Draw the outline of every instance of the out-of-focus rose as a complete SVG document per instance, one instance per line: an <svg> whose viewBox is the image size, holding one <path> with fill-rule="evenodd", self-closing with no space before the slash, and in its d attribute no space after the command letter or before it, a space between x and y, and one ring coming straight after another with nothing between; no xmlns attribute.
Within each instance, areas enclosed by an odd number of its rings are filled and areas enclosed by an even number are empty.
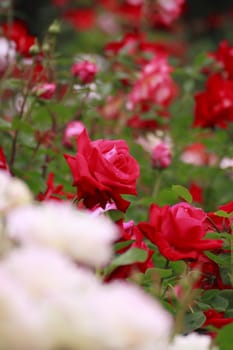
<svg viewBox="0 0 233 350"><path fill-rule="evenodd" d="M130 203L122 198L120 194L136 194L136 181L139 175L139 166L137 162L129 153L128 146L124 140L101 140L91 141L85 129L77 139L77 145L78 151L75 156L65 155L67 161L73 176L73 186L77 186L78 190L78 199L82 199L87 208L92 208L99 204L101 207L105 208L106 203L114 201L118 209L125 211Z"/></svg>
<svg viewBox="0 0 233 350"><path fill-rule="evenodd" d="M112 255L112 244L118 236L118 229L110 220L105 217L100 216L96 217L87 212L79 211L67 203L50 201L44 202L40 205L32 205L23 207L10 212L7 217L7 225L6 229L10 238L20 243L28 245L36 245L48 247L59 251L84 264L95 266L102 266L109 262Z"/></svg>
<svg viewBox="0 0 233 350"><path fill-rule="evenodd" d="M233 122L233 81L231 80L223 79L220 74L217 73L210 76L207 81L206 86L206 90L198 93L195 96L195 113L194 126L204 128L213 127L226 128L228 124Z"/></svg>
<svg viewBox="0 0 233 350"><path fill-rule="evenodd" d="M115 282L106 286L96 298L94 307L96 315L101 315L99 325L99 330L100 334L109 334L106 338L106 349L117 349L152 350L154 349L163 350L167 349L167 345L171 330L172 324L172 317L162 308L160 304L150 298L136 287L128 285L122 282ZM158 324L155 330L154 324Z"/></svg>
<svg viewBox="0 0 233 350"><path fill-rule="evenodd" d="M155 8L156 12L154 16L152 16L156 24L164 26L169 27L172 23L175 20L181 15L185 1L186 0L157 0L156 2L156 6Z"/></svg>
<svg viewBox="0 0 233 350"><path fill-rule="evenodd" d="M172 157L172 148L173 146L172 141L169 135L160 130L156 130L158 131L154 134L152 133L148 133L145 138L141 136L137 139L137 143L141 145L144 149L146 151L150 154L152 167L156 168L161 169L167 168L170 165Z"/></svg>
<svg viewBox="0 0 233 350"><path fill-rule="evenodd" d="M81 62L77 62L72 65L71 71L73 76L79 78L81 82L85 84L93 82L94 79L97 72L98 72L98 68L96 64L93 62L87 61L83 61Z"/></svg>
<svg viewBox="0 0 233 350"><path fill-rule="evenodd" d="M54 95L56 88L56 84L54 83L44 83L37 86L33 89L35 93L38 97L43 99L50 100Z"/></svg>
<svg viewBox="0 0 233 350"><path fill-rule="evenodd" d="M149 223L143 223L139 224L139 227L149 240L157 246L161 254L165 256L168 259L174 261L184 259L197 259L200 253L206 250L217 249L221 248L223 240L205 239L206 231L206 227L205 222L207 215L202 209L194 207L187 203L182 202L170 207L167 205L161 208L153 203L150 208Z"/></svg>
<svg viewBox="0 0 233 350"><path fill-rule="evenodd" d="M0 147L0 171L4 170L5 171L9 173L10 173L9 167L7 161L5 154L2 147Z"/></svg>
<svg viewBox="0 0 233 350"><path fill-rule="evenodd" d="M35 43L35 37L30 35L26 26L24 22L17 20L16 20L11 23L6 22L2 24L1 25L1 29L5 37L9 38L11 40L15 43L16 47L16 51L20 53L21 55L26 57L30 56L30 49Z"/></svg>
<svg viewBox="0 0 233 350"><path fill-rule="evenodd" d="M4 72L9 65L10 65L14 62L16 54L15 43L12 41L8 41L6 38L0 37L0 72Z"/></svg>
<svg viewBox="0 0 233 350"><path fill-rule="evenodd" d="M230 46L228 41L227 40L223 40L219 45L219 46L216 52L209 54L218 62L219 62L223 69L225 74L227 74L228 78L232 79L233 77L233 46Z"/></svg>
<svg viewBox="0 0 233 350"><path fill-rule="evenodd" d="M206 166L204 165L212 166L216 165L218 160L217 156L213 153L208 152L205 145L201 143L197 142L187 146L184 150L181 156L181 159L184 163L191 164L198 166Z"/></svg>
<svg viewBox="0 0 233 350"><path fill-rule="evenodd" d="M176 335L169 347L168 350L197 350L195 349L202 350L209 350L210 348L212 338L208 335L201 335L197 333L192 333L186 336L182 335ZM217 350L216 346L213 350Z"/></svg>
<svg viewBox="0 0 233 350"><path fill-rule="evenodd" d="M11 176L8 172L3 170L4 171L0 171L0 212L6 212L16 207L24 205L29 203L32 202L32 195L29 189L25 183L21 180L17 178Z"/></svg>
<svg viewBox="0 0 233 350"><path fill-rule="evenodd" d="M94 25L96 21L96 14L95 10L92 9L94 8L81 8L81 5L80 8L75 7L75 8L68 9L64 14L63 16L64 20L68 22L75 30L80 31L90 30Z"/></svg>
<svg viewBox="0 0 233 350"><path fill-rule="evenodd" d="M172 101L176 97L178 90L178 88L171 76L172 68L167 61L167 57L163 55L159 55L154 57L151 61L144 66L141 72L139 79L135 83L128 97L127 108L131 110L139 103L153 103L165 107L169 106Z"/></svg>
<svg viewBox="0 0 233 350"><path fill-rule="evenodd" d="M203 188L196 183L195 182L191 182L189 187L189 191L192 196L194 202L196 202L202 204L204 203Z"/></svg>
<svg viewBox="0 0 233 350"><path fill-rule="evenodd" d="M66 126L63 137L63 145L67 147L71 147L71 149L73 145L72 143L72 139L74 139L78 137L83 131L85 128L84 124L82 122L78 121L70 121Z"/></svg>
<svg viewBox="0 0 233 350"><path fill-rule="evenodd" d="M152 155L151 159L153 168L164 169L168 167L170 165L171 161L171 151L169 147L166 143L162 142L161 142L154 147L152 151Z"/></svg>
<svg viewBox="0 0 233 350"><path fill-rule="evenodd" d="M225 317L224 312L219 312L212 308L205 311L204 312L206 319L203 325L203 327L211 325L215 327L220 329L221 328L228 324L233 323L233 317Z"/></svg>
<svg viewBox="0 0 233 350"><path fill-rule="evenodd" d="M38 350L50 349L50 342L51 336L47 337L47 311L40 305L36 304L25 289L17 281L14 277L7 273L7 272L1 265L0 270L0 307L1 311L0 316L0 349L23 350L33 349ZM24 271L30 266L24 266ZM35 269L33 272L36 277L38 270L35 275Z"/></svg>
<svg viewBox="0 0 233 350"><path fill-rule="evenodd" d="M99 281L92 273L80 268L74 264L65 256L54 250L43 248L36 246L25 246L14 250L0 263L0 272L3 271L13 279L21 288L25 290L32 300L39 302L56 296L60 294L71 293L78 293L87 291L90 289L95 288L99 285Z"/></svg>

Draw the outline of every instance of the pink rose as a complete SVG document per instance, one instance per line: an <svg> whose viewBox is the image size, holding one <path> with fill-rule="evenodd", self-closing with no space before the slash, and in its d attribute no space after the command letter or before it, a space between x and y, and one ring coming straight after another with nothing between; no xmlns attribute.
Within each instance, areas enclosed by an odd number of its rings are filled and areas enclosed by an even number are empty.
<svg viewBox="0 0 233 350"><path fill-rule="evenodd" d="M197 259L200 253L206 250L219 249L222 245L222 240L209 239L205 239L207 228L205 221L206 221L207 215L201 208L196 208L185 202L182 202L172 206L167 205L161 208L154 204L151 205L149 219L149 223L143 223L139 224L139 227L149 240L158 247L160 253L170 260L174 261L184 259Z"/></svg>
<svg viewBox="0 0 233 350"><path fill-rule="evenodd" d="M56 88L56 84L54 83L44 83L39 85L34 88L34 91L39 98L42 98L47 100L51 99L54 95Z"/></svg>
<svg viewBox="0 0 233 350"><path fill-rule="evenodd" d="M82 122L74 120L74 121L69 122L66 126L65 131L63 137L63 145L68 147L72 148L73 144L72 143L72 139L77 138L77 136L79 136L85 128L84 124Z"/></svg>
<svg viewBox="0 0 233 350"><path fill-rule="evenodd" d="M98 68L95 63L91 62L86 60L87 61L78 62L74 63L71 69L72 75L79 78L81 82L85 84L90 83L93 81L98 70Z"/></svg>
<svg viewBox="0 0 233 350"><path fill-rule="evenodd" d="M125 211L129 205L129 201L124 200L121 196L123 194L129 194L136 195L136 180L139 175L139 166L137 162L129 153L128 146L124 140L102 140L90 141L86 129L77 137L77 145L78 151L75 156L65 154L65 157L73 175L73 186L77 186L78 199L83 199L84 205L88 208L92 208L99 204L103 209L108 202L115 202L116 206L120 210Z"/></svg>
<svg viewBox="0 0 233 350"><path fill-rule="evenodd" d="M152 164L153 168L164 169L168 167L170 165L171 161L171 151L169 146L164 142L160 142L153 148L152 152L152 156L151 161L152 159Z"/></svg>

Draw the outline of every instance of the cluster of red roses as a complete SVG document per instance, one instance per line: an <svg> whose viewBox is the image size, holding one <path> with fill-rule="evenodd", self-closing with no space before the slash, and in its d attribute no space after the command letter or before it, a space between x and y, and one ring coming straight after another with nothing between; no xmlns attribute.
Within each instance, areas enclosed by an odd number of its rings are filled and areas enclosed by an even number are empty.
<svg viewBox="0 0 233 350"><path fill-rule="evenodd" d="M141 21L145 20L145 17L152 26L163 27L169 28L175 20L179 18L184 9L185 0L159 0L149 4L144 0L126 0L122 1L112 0L98 0L95 5L99 5L100 8L106 12L103 16L98 16L98 11L90 7L80 8L73 7L71 0L52 0L52 4L60 9L62 17L70 23L75 28L79 30L83 30L91 28L96 24L98 24L104 29L108 31L114 30L117 25L115 20L119 18L124 21L129 21L134 27L138 27Z"/></svg>
<svg viewBox="0 0 233 350"><path fill-rule="evenodd" d="M184 201L171 206L166 205L161 207L153 203L150 208L148 222L135 224L132 220L128 222L118 221L117 223L121 230L121 237L117 243L126 243L125 247L118 250L118 254L122 254L132 248L140 248L146 252L147 258L142 262L136 262L117 267L104 277L106 281L129 278L133 272L138 271L144 273L149 269L155 267L152 257L155 252L154 246L167 261L184 261L190 270L199 270L200 276L192 288L198 288L204 292L211 289L232 289L230 281L223 280L223 269L216 262L209 258L208 252L217 256L229 256L229 247L225 247L225 241L222 234L232 235L231 227L232 219L226 216L222 217L212 212L207 213L203 210ZM136 180L139 175L139 166L135 159L129 154L127 144L122 140L111 141L107 140L101 140L91 141L88 136L86 130L83 130L77 140L78 151L75 156L65 155L73 176L73 186L77 187L77 196L84 206L95 212L101 207L105 211L118 209L125 211L130 203L120 196L127 194L136 194ZM206 309L204 313L205 317L202 327L210 325L220 328L224 325L233 321L232 317L225 317L223 312L218 312L213 309ZM52 176L50 176L47 191L39 196L39 200L57 199L65 194L60 186L54 186ZM217 209L229 214L233 211L233 201ZM216 238L207 238L210 233L216 233Z"/></svg>
<svg viewBox="0 0 233 350"><path fill-rule="evenodd" d="M218 71L210 74L206 83L206 90L195 95L196 102L195 109L195 115L194 126L201 127L213 127L226 128L233 120L233 59L233 47L231 47L227 41L223 41L216 52L209 55L215 60Z"/></svg>

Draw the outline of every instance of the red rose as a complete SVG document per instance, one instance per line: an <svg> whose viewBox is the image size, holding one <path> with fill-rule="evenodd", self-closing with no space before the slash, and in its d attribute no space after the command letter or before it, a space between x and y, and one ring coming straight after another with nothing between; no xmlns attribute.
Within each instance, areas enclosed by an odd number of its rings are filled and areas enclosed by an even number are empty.
<svg viewBox="0 0 233 350"><path fill-rule="evenodd" d="M78 152L75 156L65 155L67 161L73 176L73 186L78 186L78 199L83 199L84 203L88 208L92 208L98 204L104 208L106 203L113 200L119 210L125 211L130 203L121 197L121 194L131 194L136 195L136 180L139 175L139 166L137 162L129 153L128 146L124 140L101 140L91 141L88 136L86 129L77 137L77 144Z"/></svg>
<svg viewBox="0 0 233 350"><path fill-rule="evenodd" d="M216 61L220 63L225 73L229 79L232 79L233 77L233 46L230 46L229 42L227 40L223 40L219 45L219 46L216 52L210 54L210 57L213 57Z"/></svg>
<svg viewBox="0 0 233 350"><path fill-rule="evenodd" d="M158 247L160 253L170 260L174 261L184 259L197 259L201 251L221 248L222 244L222 240L205 239L206 230L206 226L205 222L207 215L202 209L194 207L187 203L182 202L172 206L171 207L167 205L161 208L153 203L150 209L149 223L143 223L139 224L139 228L143 231L147 238Z"/></svg>
<svg viewBox="0 0 233 350"><path fill-rule="evenodd" d="M1 146L0 149L0 170L3 170L8 172L9 174L10 172L9 167L6 159L5 154Z"/></svg>
<svg viewBox="0 0 233 350"><path fill-rule="evenodd" d="M217 328L221 328L228 324L232 323L233 321L233 317L230 317L226 318L224 314L224 312L217 312L217 311L213 309L208 309L210 310L204 311L205 317L206 315L206 320L202 327L205 327L211 325Z"/></svg>
<svg viewBox="0 0 233 350"><path fill-rule="evenodd" d="M233 122L233 81L231 80L223 79L220 74L212 74L208 79L206 85L206 90L195 95L195 113L194 126L203 128L216 126L220 128L226 128L229 123Z"/></svg>

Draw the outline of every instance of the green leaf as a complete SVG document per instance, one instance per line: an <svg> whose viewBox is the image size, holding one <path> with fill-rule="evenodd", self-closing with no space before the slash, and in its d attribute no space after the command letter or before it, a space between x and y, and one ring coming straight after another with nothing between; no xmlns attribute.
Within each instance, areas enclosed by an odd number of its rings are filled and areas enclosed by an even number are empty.
<svg viewBox="0 0 233 350"><path fill-rule="evenodd" d="M113 260L112 265L114 268L120 266L122 266L138 262L144 262L147 258L148 253L144 250L139 248L132 248L130 249L124 253L118 256Z"/></svg>
<svg viewBox="0 0 233 350"><path fill-rule="evenodd" d="M7 130L11 129L11 122L9 122L1 118L0 119L0 130Z"/></svg>
<svg viewBox="0 0 233 350"><path fill-rule="evenodd" d="M207 232L207 234L205 236L206 239L223 239L232 240L233 238L233 236L231 234L222 232Z"/></svg>
<svg viewBox="0 0 233 350"><path fill-rule="evenodd" d="M211 299L211 303L212 309L213 307L216 311L221 312L226 310L229 304L228 300L227 300L224 298L220 296L216 296L212 301Z"/></svg>
<svg viewBox="0 0 233 350"><path fill-rule="evenodd" d="M128 241L119 242L114 245L114 248L116 252L119 250L128 246L132 243L133 243L133 240L126 240Z"/></svg>
<svg viewBox="0 0 233 350"><path fill-rule="evenodd" d="M233 309L233 290L231 289L224 289L226 290L219 291L219 295L224 298L228 300L229 306L229 307Z"/></svg>
<svg viewBox="0 0 233 350"><path fill-rule="evenodd" d="M233 212L228 213L222 210L219 210L215 212L215 216L216 215L220 217L228 218L232 217L233 213Z"/></svg>
<svg viewBox="0 0 233 350"><path fill-rule="evenodd" d="M153 274L158 275L162 278L166 278L171 276L172 274L172 269L155 268L150 268L145 272L146 276L150 277L150 280L153 276Z"/></svg>
<svg viewBox="0 0 233 350"><path fill-rule="evenodd" d="M123 218L124 218L124 213L118 210L109 210L107 213L111 219L113 221L117 221Z"/></svg>
<svg viewBox="0 0 233 350"><path fill-rule="evenodd" d="M233 340L233 323L232 323L223 327L219 332L216 339L219 346L220 350L229 350L232 348Z"/></svg>
<svg viewBox="0 0 233 350"><path fill-rule="evenodd" d="M201 327L204 322L205 322L206 318L203 312L195 312L193 313L189 313L185 315L184 322L184 333L189 333Z"/></svg>
<svg viewBox="0 0 233 350"><path fill-rule="evenodd" d="M21 131L25 133L31 134L33 133L33 129L32 125L27 122L23 120L21 120L17 118L15 118L12 123L12 129Z"/></svg>
<svg viewBox="0 0 233 350"><path fill-rule="evenodd" d="M208 251L205 252L205 253L207 256L208 257L219 265L219 266L224 267L228 267L230 264L230 255L226 254L222 254L216 255Z"/></svg>
<svg viewBox="0 0 233 350"><path fill-rule="evenodd" d="M189 203L192 203L192 196L188 190L184 187L180 185L173 185L172 187L172 191L179 197L183 199Z"/></svg>
<svg viewBox="0 0 233 350"><path fill-rule="evenodd" d="M201 302L202 300L202 302L210 304L211 300L215 298L219 293L219 290L217 289L212 289L207 291L203 294L202 298Z"/></svg>

